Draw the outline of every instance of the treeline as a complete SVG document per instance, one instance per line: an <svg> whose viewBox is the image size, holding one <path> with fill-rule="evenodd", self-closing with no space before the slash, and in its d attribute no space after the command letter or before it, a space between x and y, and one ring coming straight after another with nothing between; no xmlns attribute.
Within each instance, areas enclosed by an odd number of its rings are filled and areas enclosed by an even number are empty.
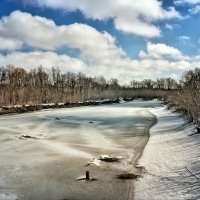
<svg viewBox="0 0 200 200"><path fill-rule="evenodd" d="M171 93L168 94L167 101L168 101L170 106L174 107L179 111L186 115L187 116L189 121L194 121L200 128L200 68L196 68L196 69L185 72L179 82L178 88L177 88L175 93L171 94Z"/></svg>
<svg viewBox="0 0 200 200"><path fill-rule="evenodd" d="M121 86L119 86L117 79L111 79L110 81L106 81L104 77L97 77L93 78L89 77L82 73L61 73L60 69L53 67L51 71L46 71L43 67L39 67L31 70L32 71L27 71L23 68L17 68L10 65L5 67L0 67L0 106L10 105L14 105L21 104L19 105L30 104L52 103L67 102L72 102L92 100L96 100L108 98L112 99L118 97Z"/></svg>
<svg viewBox="0 0 200 200"><path fill-rule="evenodd" d="M13 105L21 105L30 104L28 105L47 103L73 102L93 100L108 99L112 99L117 98L121 96L121 91L122 87L118 84L118 80L112 79L108 81L102 76L93 78L89 77L82 73L63 73L57 68L53 68L47 72L43 67L40 67L27 71L23 68L20 68L10 65L5 67L0 67L0 106Z"/></svg>
<svg viewBox="0 0 200 200"><path fill-rule="evenodd" d="M200 96L200 69L198 68L185 72L179 81L177 81L171 78L161 78L156 80L147 79L140 81L133 80L127 85L123 86L119 84L117 79L112 79L108 81L102 76L98 77L89 77L82 73L71 73L73 72L62 73L58 68L52 67L52 69L48 71L41 67L36 68L28 71L23 68L15 67L10 65L5 67L0 67L0 106L17 105L35 105L47 103L61 103L82 102L107 99L123 98L127 100L137 98L149 99L158 98L163 98L168 101L170 105L174 106L183 112L188 116L189 120L194 120L200 127L200 106L199 102Z"/></svg>
<svg viewBox="0 0 200 200"><path fill-rule="evenodd" d="M188 121L192 121L195 122L200 128L200 68L195 68L197 69L187 71L183 74L181 78L177 81L171 78L162 78L158 79L155 81L148 79L146 79L142 81L136 81L134 80L130 82L130 87L133 89L137 89L142 92L143 95L146 95L146 97L151 97L151 95L159 97L163 97L170 107L173 107L178 111L184 114L188 119ZM145 92L144 88L145 89L150 89Z"/></svg>
<svg viewBox="0 0 200 200"><path fill-rule="evenodd" d="M130 82L130 86L131 88L140 89L144 89L144 88L148 89L152 89L169 90L173 90L178 88L180 84L174 79L170 78L161 78L154 81L150 79L146 79L142 81L138 81L134 80Z"/></svg>
<svg viewBox="0 0 200 200"><path fill-rule="evenodd" d="M170 78L164 79L158 79L156 82L149 79L139 82L140 81L131 81L129 85L123 86L119 84L117 79L112 79L108 81L102 76L91 78L82 73L71 73L73 72L62 73L58 68L52 67L52 69L48 71L41 67L36 68L28 71L23 68L20 68L10 65L5 67L0 67L0 106L15 105L23 105L28 104L30 105L46 103L51 103L82 102L92 100L113 99L122 97L127 98L158 98L164 96L163 90L171 90L177 87L176 81Z"/></svg>

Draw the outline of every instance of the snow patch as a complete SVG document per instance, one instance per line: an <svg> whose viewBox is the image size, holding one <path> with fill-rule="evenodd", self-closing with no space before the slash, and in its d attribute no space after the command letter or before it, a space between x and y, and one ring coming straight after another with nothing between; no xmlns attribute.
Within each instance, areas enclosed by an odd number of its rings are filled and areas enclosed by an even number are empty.
<svg viewBox="0 0 200 200"><path fill-rule="evenodd" d="M135 200L160 200L162 199L169 200L200 199L200 179L198 180L200 173L199 171L200 167L200 135L189 136L196 131L194 126L185 123L185 121L178 115L166 109L166 108L155 108L150 111L157 116L158 122L150 131L150 139L146 146L142 156L138 163L140 166L144 166L147 172L136 184L135 189ZM192 174L186 169L188 168L192 173Z"/></svg>

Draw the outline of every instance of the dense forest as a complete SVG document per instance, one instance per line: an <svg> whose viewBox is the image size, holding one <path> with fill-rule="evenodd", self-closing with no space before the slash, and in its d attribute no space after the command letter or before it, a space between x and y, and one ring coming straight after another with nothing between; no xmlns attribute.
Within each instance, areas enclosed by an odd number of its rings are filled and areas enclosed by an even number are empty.
<svg viewBox="0 0 200 200"><path fill-rule="evenodd" d="M111 99L122 98L127 99L142 98L146 99L159 98L165 99L169 105L174 107L187 115L189 120L194 121L200 126L200 106L199 102L200 96L200 69L198 68L185 72L182 76L179 81L177 81L171 78L162 78L155 80L146 79L141 81L132 80L128 85L120 85L117 79L106 80L103 76L97 77L89 77L82 73L71 73L73 72L62 73L59 69L54 67L50 70L45 70L42 66L28 71L23 68L20 68L11 65L4 67L0 67L0 107L11 105L35 105L47 103L62 103L81 102L106 99Z"/></svg>

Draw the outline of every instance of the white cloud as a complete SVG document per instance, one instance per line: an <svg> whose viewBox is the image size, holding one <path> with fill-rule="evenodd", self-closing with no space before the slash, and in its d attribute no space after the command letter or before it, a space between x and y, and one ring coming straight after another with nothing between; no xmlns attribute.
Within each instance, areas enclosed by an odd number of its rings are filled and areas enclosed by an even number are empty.
<svg viewBox="0 0 200 200"><path fill-rule="evenodd" d="M146 59L150 58L156 60L165 59L163 60L175 61L188 60L189 58L183 55L181 51L173 47L169 46L165 45L167 44L163 44L157 43L159 44L153 44L150 42L148 42L147 45L147 53L146 53L142 51L141 50L139 54L142 59Z"/></svg>
<svg viewBox="0 0 200 200"><path fill-rule="evenodd" d="M200 3L200 0L176 0L173 2L177 5L192 4L190 5L194 4L192 5Z"/></svg>
<svg viewBox="0 0 200 200"><path fill-rule="evenodd" d="M105 20L111 18L114 20L115 27L119 30L129 33L145 37L156 37L161 35L160 29L156 26L154 24L155 21L176 18L181 18L181 16L172 6L167 10L162 7L162 2L157 0L142 0L133 2L132 0L103 0L99 1L89 0L58 0L54 1L50 0L36 0L34 3L30 0L25 0L28 2L34 4L36 3L38 6L45 7L49 7L55 9L62 9L68 11L74 11L79 10L88 18L96 19L101 20Z"/></svg>
<svg viewBox="0 0 200 200"><path fill-rule="evenodd" d="M0 50L6 50L10 51L14 50L19 49L21 48L23 44L20 40L7 38L5 37L1 37L0 35Z"/></svg>
<svg viewBox="0 0 200 200"><path fill-rule="evenodd" d="M193 8L189 9L189 11L190 13L196 15L194 14L199 14L200 12L200 5L197 5Z"/></svg>
<svg viewBox="0 0 200 200"><path fill-rule="evenodd" d="M107 79L114 78L119 79L120 83L127 83L133 79L140 80L147 78L155 79L156 78L166 76L176 76L189 69L193 67L189 58L185 56L178 50L173 47L168 46L164 44L157 44L147 43L147 53L142 52L140 53L141 59L137 60L132 59L127 56L121 57L116 57L112 55L101 61L101 58L99 61L92 64L86 62L80 58L72 58L66 55L59 55L56 53L48 51L47 52L39 51L27 53L19 52L12 52L6 55L0 55L0 61L1 65L14 64L15 66L19 66L24 67L28 69L41 65L47 68L51 68L53 66L59 66L63 72L70 71L76 72L80 71L88 75L95 76L104 75ZM200 59L196 59L195 61L200 63Z"/></svg>
<svg viewBox="0 0 200 200"><path fill-rule="evenodd" d="M166 29L173 30L173 25L166 23L165 26Z"/></svg>
<svg viewBox="0 0 200 200"><path fill-rule="evenodd" d="M183 35L184 36L180 36L179 39L182 40L190 40L190 37Z"/></svg>
<svg viewBox="0 0 200 200"><path fill-rule="evenodd" d="M50 69L53 66L58 66L64 71L71 71L73 72L86 71L86 67L87 67L85 63L79 59L75 58L72 58L66 55L59 55L56 53L48 51L44 52L40 51L34 51L36 52L31 52L27 53L23 52L13 52L6 55L4 55L0 54L0 64L3 65L7 65L11 64L17 66L23 67L27 69L31 69L37 67L41 65L45 67Z"/></svg>
<svg viewBox="0 0 200 200"><path fill-rule="evenodd" d="M79 49L81 52L81 57L89 62L98 62L100 59L105 61L110 57L117 57L125 55L122 49L118 48L115 44L115 38L110 35L109 33L105 32L102 33L88 25L75 23L70 25L57 26L53 21L43 17L36 16L32 16L31 14L18 11L13 11L9 16L1 18L0 25L0 37L5 38L5 41L16 41L13 45L13 49L19 49L23 44L37 49L50 50L55 50L65 46L69 48ZM3 45L2 48L11 50L11 45Z"/></svg>
<svg viewBox="0 0 200 200"><path fill-rule="evenodd" d="M0 53L0 65L12 64L16 66L24 67L28 69L42 65L47 68L51 68L53 66L59 66L63 72L70 71L76 72L80 71L92 76L104 75L107 79L112 78L118 78L122 84L134 79L155 78L164 76L165 74L169 74L173 76L179 74L191 67L189 58L183 55L181 51L173 47L162 44L147 43L147 52L140 52L140 60L132 59L119 47L116 44L115 38L107 32L100 32L88 25L75 23L76 24L58 26L51 20L41 17L18 11L15 11L8 16L1 19L0 22L0 40L4 41L3 49L11 50L5 55ZM75 59L67 55L60 55L52 51L64 47L75 49L79 49L80 53ZM23 45L33 47L33 52L10 51L15 49L16 50L23 46ZM9 41L11 41L11 45L9 47Z"/></svg>
<svg viewBox="0 0 200 200"><path fill-rule="evenodd" d="M190 37L183 35L184 36L179 36L178 39L181 44L185 45L190 39Z"/></svg>
<svg viewBox="0 0 200 200"><path fill-rule="evenodd" d="M179 24L174 23L172 24L166 23L165 26L166 29L172 30L177 29L181 29L181 25ZM186 17L185 16L185 18L186 18Z"/></svg>

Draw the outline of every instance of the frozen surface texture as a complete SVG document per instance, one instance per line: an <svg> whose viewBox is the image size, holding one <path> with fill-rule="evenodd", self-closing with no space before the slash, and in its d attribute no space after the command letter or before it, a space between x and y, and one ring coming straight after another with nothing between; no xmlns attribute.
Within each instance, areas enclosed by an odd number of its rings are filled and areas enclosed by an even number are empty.
<svg viewBox="0 0 200 200"><path fill-rule="evenodd" d="M84 107L64 109L47 110L17 115L0 116L0 200L60 200L64 199L77 200L90 200L114 199L116 200L133 199L134 192L133 187L133 181L123 181L116 179L116 175L120 174L127 171L130 172L138 171L134 167L137 160L140 156L149 138L149 129L155 122L155 116L149 112L149 109L160 106L161 102L151 101L137 101L126 103L91 107ZM100 165L93 165L85 166L94 158L98 158L102 155L120 156L125 159L122 159L118 162L112 163L100 162ZM88 169L91 176L97 178L97 181L88 182L75 180L84 174ZM23 138L22 135L26 136L30 136L33 138Z"/></svg>

